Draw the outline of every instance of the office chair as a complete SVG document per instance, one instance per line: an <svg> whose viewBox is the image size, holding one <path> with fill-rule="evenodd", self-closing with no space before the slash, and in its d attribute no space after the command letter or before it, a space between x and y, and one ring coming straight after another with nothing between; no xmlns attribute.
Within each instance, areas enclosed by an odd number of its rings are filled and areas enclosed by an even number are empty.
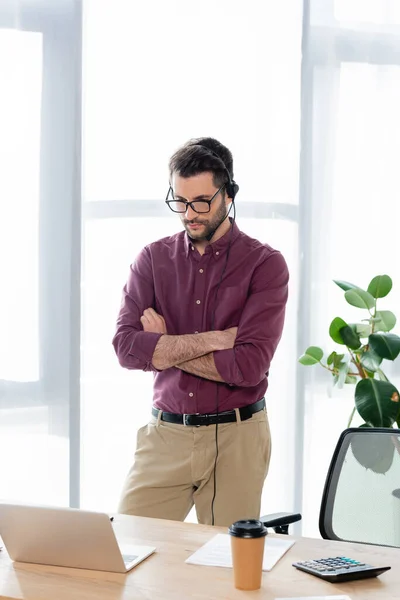
<svg viewBox="0 0 400 600"><path fill-rule="evenodd" d="M320 508L319 525L321 536L326 539L372 544L395 547L400 547L400 428L349 428L340 435L327 475ZM265 525L272 528L278 533L288 533L289 524L302 519L299 514L280 513L261 517Z"/></svg>

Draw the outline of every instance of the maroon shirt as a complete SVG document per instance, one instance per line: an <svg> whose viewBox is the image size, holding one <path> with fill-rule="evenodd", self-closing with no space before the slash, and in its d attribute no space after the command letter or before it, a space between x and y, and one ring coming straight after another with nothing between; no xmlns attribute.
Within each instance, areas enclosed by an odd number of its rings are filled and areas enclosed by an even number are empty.
<svg viewBox="0 0 400 600"><path fill-rule="evenodd" d="M125 286L113 344L121 365L126 368L154 372L154 405L164 411L179 413L214 413L216 408L216 390L219 385L218 408L219 412L248 405L262 398L267 388L270 364L282 333L288 290L288 269L283 256L277 251L246 235L234 224L232 229L215 242L207 246L204 255L199 254L184 231L145 246L131 267L129 278ZM174 367L158 372L152 365L153 353L161 334L144 332L140 322L143 311L150 306L164 317L169 336L211 331L214 308L214 330L224 330L231 327L239 327L234 348L214 352L215 365L225 383L219 383L195 376ZM226 270L215 301L216 290L225 264L229 242L231 246Z"/></svg>

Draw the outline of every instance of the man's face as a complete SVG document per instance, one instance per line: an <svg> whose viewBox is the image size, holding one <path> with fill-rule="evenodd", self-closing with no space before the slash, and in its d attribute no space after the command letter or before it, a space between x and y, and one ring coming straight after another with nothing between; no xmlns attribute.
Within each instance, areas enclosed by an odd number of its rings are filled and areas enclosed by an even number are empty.
<svg viewBox="0 0 400 600"><path fill-rule="evenodd" d="M179 216L185 229L190 237L194 240L203 240L217 228L227 214L227 206L230 202L225 193L223 188L215 197L212 202L208 213L197 213L188 205L186 213L180 213ZM211 200L218 190L213 181L213 174L209 172L205 172L191 177L185 178L174 173L172 177L171 183L175 199L188 201Z"/></svg>

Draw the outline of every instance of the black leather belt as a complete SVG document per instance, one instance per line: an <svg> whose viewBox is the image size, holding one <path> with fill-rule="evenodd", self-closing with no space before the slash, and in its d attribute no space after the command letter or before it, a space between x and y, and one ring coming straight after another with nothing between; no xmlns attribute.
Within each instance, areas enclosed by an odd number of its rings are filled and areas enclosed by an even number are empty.
<svg viewBox="0 0 400 600"><path fill-rule="evenodd" d="M161 418L162 421L189 426L205 426L223 423L235 422L237 419L235 410L234 410L210 414L179 414L166 412L162 411ZM247 406L239 408L240 419L243 421L250 419L252 415L264 409L265 405L265 397L260 400ZM160 412L158 408L152 407L152 415L157 419Z"/></svg>

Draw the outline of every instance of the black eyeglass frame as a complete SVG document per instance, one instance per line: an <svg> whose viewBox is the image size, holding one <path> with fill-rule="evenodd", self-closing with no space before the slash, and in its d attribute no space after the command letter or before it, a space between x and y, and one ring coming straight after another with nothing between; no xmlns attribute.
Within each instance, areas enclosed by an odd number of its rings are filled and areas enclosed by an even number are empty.
<svg viewBox="0 0 400 600"><path fill-rule="evenodd" d="M183 214L187 212L188 206L195 212L198 214L206 214L210 212L211 208L211 204L216 197L223 189L227 185L224 183L215 193L210 200L202 199L204 200L196 200L191 202L184 200L180 200L174 199L173 194L173 189L171 185L169 187L165 202L167 204L171 211L177 214ZM208 211L197 211L193 205L197 202L202 202L208 204ZM185 205L185 210L177 211L171 208L171 204L176 202L180 202ZM172 200L168 200L170 193L172 193Z"/></svg>

